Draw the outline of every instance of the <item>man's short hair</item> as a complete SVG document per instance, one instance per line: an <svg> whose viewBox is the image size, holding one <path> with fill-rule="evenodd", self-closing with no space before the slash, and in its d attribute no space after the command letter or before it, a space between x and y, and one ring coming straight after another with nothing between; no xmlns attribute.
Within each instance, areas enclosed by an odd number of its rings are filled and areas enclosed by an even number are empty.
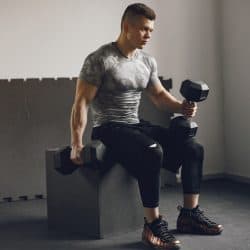
<svg viewBox="0 0 250 250"><path fill-rule="evenodd" d="M154 11L154 10L142 3L134 3L136 4L132 4L127 7L124 12L121 21L121 28L122 30L122 25L124 20L126 19L132 22L139 16L143 16L148 19L150 20L154 20L156 19L156 15Z"/></svg>

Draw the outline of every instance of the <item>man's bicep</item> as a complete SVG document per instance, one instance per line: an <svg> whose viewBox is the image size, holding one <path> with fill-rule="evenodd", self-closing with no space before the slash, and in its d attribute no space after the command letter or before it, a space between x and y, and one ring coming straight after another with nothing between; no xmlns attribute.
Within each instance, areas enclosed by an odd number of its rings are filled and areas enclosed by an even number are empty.
<svg viewBox="0 0 250 250"><path fill-rule="evenodd" d="M164 92L164 88L161 83L159 79L158 81L153 84L149 84L146 89L146 91L150 98L157 98L160 94L160 92L161 94L163 90Z"/></svg>
<svg viewBox="0 0 250 250"><path fill-rule="evenodd" d="M169 93L161 83L159 79L159 82L158 82L154 84L149 85L146 90L147 90L147 93L150 99L157 107L161 109L162 107L162 103L164 102L165 104L171 102L172 98L171 94Z"/></svg>
<svg viewBox="0 0 250 250"><path fill-rule="evenodd" d="M76 89L75 102L79 102L84 101L88 104L93 100L96 95L98 88L98 87L93 84L90 83L85 80L78 78L77 80Z"/></svg>

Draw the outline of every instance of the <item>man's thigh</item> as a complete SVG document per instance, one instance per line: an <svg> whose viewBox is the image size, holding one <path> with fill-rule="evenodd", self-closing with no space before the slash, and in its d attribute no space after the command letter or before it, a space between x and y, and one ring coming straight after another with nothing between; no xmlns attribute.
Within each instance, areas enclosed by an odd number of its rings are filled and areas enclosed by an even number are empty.
<svg viewBox="0 0 250 250"><path fill-rule="evenodd" d="M123 164L129 170L134 174L139 171L143 171L143 164L145 156L147 152L151 145L153 145L158 142L152 138L139 129L132 125L110 123L112 124L105 125L98 128L93 128L92 139L98 139L102 141L108 148L113 159Z"/></svg>
<svg viewBox="0 0 250 250"><path fill-rule="evenodd" d="M149 123L144 123L142 126L146 134L161 145L163 150L163 167L171 171L176 173L182 164L183 160L183 157L184 141L177 140L173 135L168 128L162 126L156 125Z"/></svg>

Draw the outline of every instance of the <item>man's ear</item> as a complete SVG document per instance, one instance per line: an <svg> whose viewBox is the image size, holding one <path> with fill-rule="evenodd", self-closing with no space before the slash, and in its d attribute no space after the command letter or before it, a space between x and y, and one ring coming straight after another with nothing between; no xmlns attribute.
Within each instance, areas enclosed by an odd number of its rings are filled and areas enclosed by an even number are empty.
<svg viewBox="0 0 250 250"><path fill-rule="evenodd" d="M123 24L123 29L125 33L128 33L129 27L128 28L129 25L127 21L124 21Z"/></svg>

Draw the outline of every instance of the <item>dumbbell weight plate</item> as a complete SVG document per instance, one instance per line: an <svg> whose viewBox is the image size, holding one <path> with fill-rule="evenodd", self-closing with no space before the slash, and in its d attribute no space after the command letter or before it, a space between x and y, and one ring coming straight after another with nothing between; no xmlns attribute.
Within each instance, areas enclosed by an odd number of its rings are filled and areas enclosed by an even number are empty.
<svg viewBox="0 0 250 250"><path fill-rule="evenodd" d="M195 136L197 132L198 126L196 122L188 120L184 117L183 116L179 116L174 118L173 118L170 123L170 127L169 128L171 133L174 138L179 139L185 139L190 138Z"/></svg>
<svg viewBox="0 0 250 250"><path fill-rule="evenodd" d="M70 158L71 149L72 148L68 146L60 148L57 152L55 152L54 156L55 170L61 173L61 174L66 175L70 174L74 171L80 166L78 165L73 163Z"/></svg>

